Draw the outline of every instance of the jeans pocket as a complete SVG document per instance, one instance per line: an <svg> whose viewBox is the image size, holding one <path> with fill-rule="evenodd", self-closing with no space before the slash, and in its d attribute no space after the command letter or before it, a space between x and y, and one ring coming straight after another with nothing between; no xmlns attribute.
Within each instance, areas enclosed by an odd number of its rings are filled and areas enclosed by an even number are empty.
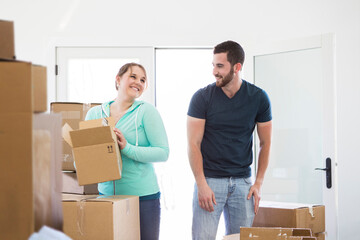
<svg viewBox="0 0 360 240"><path fill-rule="evenodd" d="M252 178L250 177L246 178L243 178L245 183L249 185L252 185Z"/></svg>

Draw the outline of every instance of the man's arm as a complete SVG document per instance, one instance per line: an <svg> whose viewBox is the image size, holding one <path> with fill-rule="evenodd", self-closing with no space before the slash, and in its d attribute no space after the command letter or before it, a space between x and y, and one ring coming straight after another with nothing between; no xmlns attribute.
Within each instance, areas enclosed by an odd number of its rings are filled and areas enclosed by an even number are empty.
<svg viewBox="0 0 360 240"><path fill-rule="evenodd" d="M255 206L254 208L255 214L257 214L259 206L260 198L260 190L263 183L264 178L267 167L268 167L270 151L271 142L272 126L272 121L267 121L269 122L257 123L257 132L259 137L260 143L260 147L258 161L258 165L256 179L254 184L250 189L248 196L248 200L254 194Z"/></svg>
<svg viewBox="0 0 360 240"><path fill-rule="evenodd" d="M200 207L207 211L211 212L214 211L213 203L216 204L215 197L214 193L208 185L205 178L203 167L203 160L201 152L201 143L203 138L205 126L205 119L201 119L188 116L187 119L187 126L188 148L188 154L190 165L194 175L198 190L198 195L199 203Z"/></svg>

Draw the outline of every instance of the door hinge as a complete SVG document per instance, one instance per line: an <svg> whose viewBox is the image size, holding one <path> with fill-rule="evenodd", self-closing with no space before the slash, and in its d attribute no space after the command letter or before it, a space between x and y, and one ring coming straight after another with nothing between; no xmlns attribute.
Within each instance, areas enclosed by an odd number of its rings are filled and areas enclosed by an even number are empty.
<svg viewBox="0 0 360 240"><path fill-rule="evenodd" d="M55 74L57 77L58 73L58 65L55 65Z"/></svg>

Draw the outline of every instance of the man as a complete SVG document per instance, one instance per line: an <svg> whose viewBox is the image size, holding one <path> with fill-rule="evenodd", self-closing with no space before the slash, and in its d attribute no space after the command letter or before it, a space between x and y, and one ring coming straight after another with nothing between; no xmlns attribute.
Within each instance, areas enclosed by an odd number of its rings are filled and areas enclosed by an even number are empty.
<svg viewBox="0 0 360 240"><path fill-rule="evenodd" d="M268 164L271 141L272 119L270 101L265 91L239 78L244 62L244 51L238 43L231 41L226 41L215 46L213 58L213 74L216 79L216 83L211 84L197 91L192 98L189 107L187 121L188 145L188 154L191 167L196 181L193 200L193 217L192 234L194 240L208 240L215 239L221 213L224 211L226 234L240 233L240 226L250 227L258 210L260 198L260 191ZM252 186L250 166L253 160L252 151L253 132L256 125L260 142L260 147L257 173L255 182Z"/></svg>

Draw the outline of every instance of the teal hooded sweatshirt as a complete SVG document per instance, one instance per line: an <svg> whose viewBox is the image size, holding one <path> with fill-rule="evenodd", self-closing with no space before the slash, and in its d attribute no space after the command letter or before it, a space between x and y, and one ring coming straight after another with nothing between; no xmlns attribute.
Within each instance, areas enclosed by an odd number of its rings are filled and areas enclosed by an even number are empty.
<svg viewBox="0 0 360 240"><path fill-rule="evenodd" d="M105 195L114 195L114 182L115 184L115 195L130 195L145 196L155 194L159 192L159 188L156 176L152 162L163 162L167 160L169 155L169 149L167 136L162 119L156 108L152 105L143 101L135 101L128 110L115 125L123 134L127 142L125 148L120 151L122 160L122 178L118 180L101 183L97 184L99 192ZM110 105L115 101L110 101L94 107L89 110L86 116L85 120L89 120L102 118L110 116Z"/></svg>

